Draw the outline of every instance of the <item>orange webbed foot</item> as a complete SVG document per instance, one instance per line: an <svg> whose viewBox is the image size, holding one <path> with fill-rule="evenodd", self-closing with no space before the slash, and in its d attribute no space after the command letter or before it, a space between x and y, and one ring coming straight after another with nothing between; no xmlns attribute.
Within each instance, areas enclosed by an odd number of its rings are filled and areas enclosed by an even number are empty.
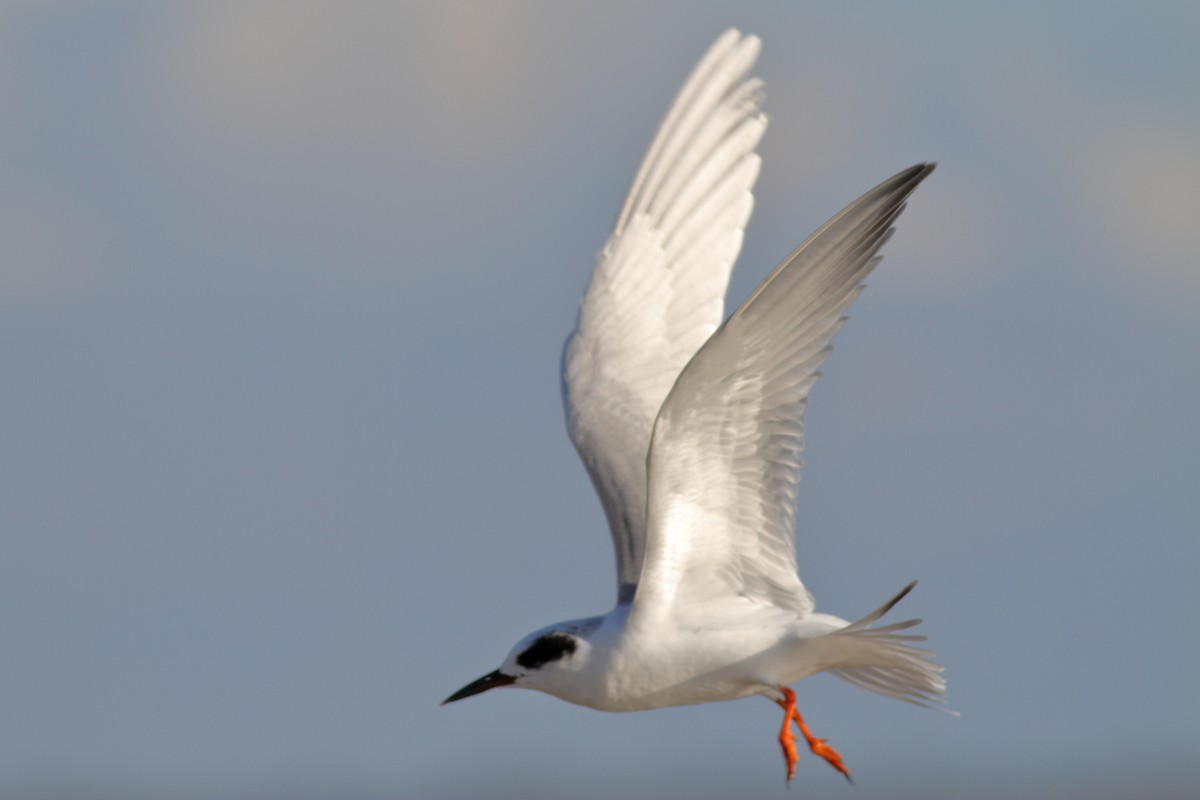
<svg viewBox="0 0 1200 800"><path fill-rule="evenodd" d="M828 745L826 740L818 738L812 734L795 706L795 693L787 687L781 687L780 691L784 695L784 700L775 700L785 711L784 721L779 740L783 749L788 768L787 780L789 784L793 777L795 764L798 759L789 723L794 720L797 727L806 740L811 752L822 758L845 777L849 782L853 783L849 769L845 765L841 756L835 749Z"/></svg>

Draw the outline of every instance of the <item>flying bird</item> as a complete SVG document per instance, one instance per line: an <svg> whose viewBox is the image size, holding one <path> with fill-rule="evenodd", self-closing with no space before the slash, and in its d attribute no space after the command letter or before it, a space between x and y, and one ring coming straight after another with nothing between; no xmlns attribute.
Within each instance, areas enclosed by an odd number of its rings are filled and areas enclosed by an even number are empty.
<svg viewBox="0 0 1200 800"><path fill-rule="evenodd" d="M606 513L616 557L618 602L605 615L557 623L529 634L516 644L500 667L445 699L446 704L498 687L532 688L572 703L606 711L634 711L763 695L784 709L778 737L790 783L798 759L793 722L812 752L850 778L839 752L811 733L798 710L791 684L825 670L873 692L922 705L942 702L945 684L932 653L913 644L926 638L906 632L921 620L874 624L914 587L915 580L877 610L854 622L818 611L796 572L794 514L808 396L848 306L859 294L909 196L935 166L920 163L880 183L834 216L784 259L724 322L724 296L753 203L752 189L761 166L755 150L766 128L761 80L748 76L760 49L759 38L730 29L718 38L684 83L651 143L597 262L563 355L562 378L567 428Z"/></svg>

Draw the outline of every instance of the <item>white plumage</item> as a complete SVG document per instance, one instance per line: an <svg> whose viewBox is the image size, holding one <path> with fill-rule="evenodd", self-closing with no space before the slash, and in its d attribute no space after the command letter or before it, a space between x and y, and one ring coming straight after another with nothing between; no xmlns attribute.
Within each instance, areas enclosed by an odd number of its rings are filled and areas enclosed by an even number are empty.
<svg viewBox="0 0 1200 800"><path fill-rule="evenodd" d="M796 572L794 518L807 398L847 307L859 293L909 195L934 167L922 164L901 172L853 202L794 250L723 324L725 292L753 203L752 189L761 163L755 149L765 129L761 81L748 75L759 50L759 40L730 29L717 40L691 74L660 126L596 264L562 362L567 428L597 491L612 531L618 578L617 606L606 615L552 625L524 637L498 669L447 699L447 703L504 684L538 689L571 702L613 712L767 695L786 709L780 738L791 775L795 760L789 724L794 719L814 751L849 776L838 755L808 732L795 708L789 684L825 669L874 692L920 704L941 700L944 684L930 652L912 645L925 637L900 633L919 620L870 627L914 585L856 624L819 612Z"/></svg>
<svg viewBox="0 0 1200 800"><path fill-rule="evenodd" d="M720 37L692 73L672 105L638 171L614 229L601 252L580 309L578 325L565 347L563 377L568 430L601 498L614 540L620 596L627 602L640 574L645 533L646 455L656 415L685 364L721 324L730 272L742 246L743 229L754 205L751 191L761 163L754 151L766 127L760 80L745 77L758 54L760 41L731 30Z"/></svg>

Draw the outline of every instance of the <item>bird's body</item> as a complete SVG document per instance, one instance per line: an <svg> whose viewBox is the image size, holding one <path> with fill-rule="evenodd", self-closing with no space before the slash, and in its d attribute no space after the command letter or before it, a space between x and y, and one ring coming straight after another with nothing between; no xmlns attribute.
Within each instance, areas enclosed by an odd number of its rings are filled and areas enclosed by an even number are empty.
<svg viewBox="0 0 1200 800"><path fill-rule="evenodd" d="M617 605L605 616L559 623L532 633L518 643L500 668L451 696L446 703L503 685L536 689L579 705L607 711L632 711L765 695L786 709L780 738L791 778L796 756L789 725L794 720L813 750L849 776L836 753L806 729L789 684L826 670L872 691L918 704L941 700L944 684L930 652L912 645L923 637L902 633L920 620L873 626L913 585L856 623L818 612L796 571L794 513L808 394L847 306L856 298L908 196L934 167L919 164L878 185L826 223L786 258L726 320L723 299L753 201L751 190L761 163L754 150L765 129L760 81L746 76L758 53L758 39L730 30L718 39L693 71L659 128L594 270L562 362L567 429L597 490L611 529L617 564Z"/></svg>
<svg viewBox="0 0 1200 800"><path fill-rule="evenodd" d="M560 631L574 631L587 649L587 657L579 659L578 669L553 673L536 688L571 703L605 711L633 711L737 699L757 694L774 695L777 686L790 684L821 670L824 658L819 637L846 626L848 622L819 612L799 619L782 613L773 621L758 613L739 621L726 618L713 627L655 629L647 630L628 624L629 607L622 604L605 616L556 624L534 634L530 644L539 636ZM746 653L754 653L753 661L747 664Z"/></svg>

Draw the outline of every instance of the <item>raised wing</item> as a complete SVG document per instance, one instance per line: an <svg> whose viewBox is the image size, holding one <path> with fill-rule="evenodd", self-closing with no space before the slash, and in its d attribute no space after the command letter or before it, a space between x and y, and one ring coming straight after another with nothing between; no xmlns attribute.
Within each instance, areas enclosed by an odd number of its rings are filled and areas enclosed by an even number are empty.
<svg viewBox="0 0 1200 800"><path fill-rule="evenodd" d="M811 612L814 603L797 576L794 542L794 512L808 394L848 306L862 290L864 277L879 263L876 253L892 232L892 225L909 195L934 167L919 164L878 185L830 220L784 260L698 352L679 377L657 418L649 458L648 536L643 571L633 606L633 614L704 615L709 600L733 611L735 597L755 607L772 606L800 614Z"/></svg>
<svg viewBox="0 0 1200 800"><path fill-rule="evenodd" d="M731 29L717 40L690 75L664 119L636 175L612 233L602 249L581 305L577 327L566 343L563 364L564 402L568 431L593 482L607 516L616 553L619 602L629 602L640 571L645 534L647 452L655 416L681 369L721 323L730 271L741 248L743 229L753 206L751 190L761 163L754 150L767 124L760 110L761 81L746 76L757 56L760 40Z"/></svg>

